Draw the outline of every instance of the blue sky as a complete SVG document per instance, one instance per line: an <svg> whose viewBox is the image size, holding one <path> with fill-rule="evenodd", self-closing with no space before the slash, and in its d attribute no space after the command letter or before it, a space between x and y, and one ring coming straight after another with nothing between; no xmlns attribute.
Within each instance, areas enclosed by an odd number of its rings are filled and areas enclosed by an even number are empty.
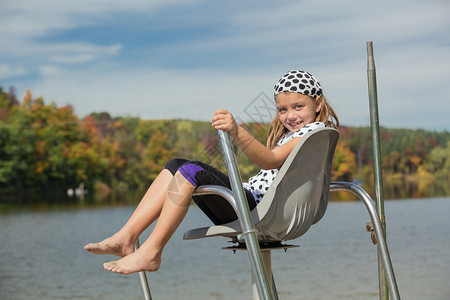
<svg viewBox="0 0 450 300"><path fill-rule="evenodd" d="M290 69L302 68L314 74L322 84L326 96L336 108L342 124L352 126L369 126L366 41L373 41L377 76L380 125L388 127L439 130L450 130L450 17L450 4L449 0L409 1L312 0L306 1L210 1L194 0L164 1L132 0L122 1L100 0L1 0L0 6L0 85L7 90L13 85L20 99L29 87L35 97L43 97L46 103L55 102L59 105L71 104L80 118L92 112L108 111L112 116L136 116L147 119L174 118L209 120L215 109L223 107L233 112L240 120L249 121L248 108L253 105L255 110L260 97L271 96L273 86L280 76Z"/></svg>

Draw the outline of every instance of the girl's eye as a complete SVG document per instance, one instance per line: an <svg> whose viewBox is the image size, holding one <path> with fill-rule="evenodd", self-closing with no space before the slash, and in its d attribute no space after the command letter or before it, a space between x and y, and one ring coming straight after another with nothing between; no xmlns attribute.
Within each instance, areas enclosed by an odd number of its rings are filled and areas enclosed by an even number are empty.
<svg viewBox="0 0 450 300"><path fill-rule="evenodd" d="M301 109L303 106L304 105L296 105L296 109Z"/></svg>
<svg viewBox="0 0 450 300"><path fill-rule="evenodd" d="M284 112L287 110L284 108L279 108L278 111L280 113Z"/></svg>

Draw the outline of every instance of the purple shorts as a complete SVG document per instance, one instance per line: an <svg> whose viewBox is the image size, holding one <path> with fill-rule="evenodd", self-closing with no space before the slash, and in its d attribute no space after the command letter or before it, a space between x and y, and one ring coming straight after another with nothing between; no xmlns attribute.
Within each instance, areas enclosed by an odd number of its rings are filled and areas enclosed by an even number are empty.
<svg viewBox="0 0 450 300"><path fill-rule="evenodd" d="M188 161L190 160L176 158L168 162L165 167L167 169L174 175L178 171L193 185L196 187L203 185L218 185L223 186L231 190L231 188L228 176L208 164L198 161ZM203 195L199 196L194 196L193 200L199 207L216 225L223 224L236 220L237 216L234 210L227 200L220 196L216 195ZM256 203L251 192L245 189L246 196L250 209L251 210L256 207Z"/></svg>

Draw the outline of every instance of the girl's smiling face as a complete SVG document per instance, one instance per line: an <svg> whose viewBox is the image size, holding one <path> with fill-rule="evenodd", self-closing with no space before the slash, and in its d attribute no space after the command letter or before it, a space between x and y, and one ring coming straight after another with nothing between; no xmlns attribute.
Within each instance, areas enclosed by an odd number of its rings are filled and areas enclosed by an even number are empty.
<svg viewBox="0 0 450 300"><path fill-rule="evenodd" d="M303 127L315 121L316 115L320 110L321 106L321 101L315 100L311 97L306 95L293 92L284 92L276 95L276 104L278 117L282 124L291 132L295 132L299 130Z"/></svg>

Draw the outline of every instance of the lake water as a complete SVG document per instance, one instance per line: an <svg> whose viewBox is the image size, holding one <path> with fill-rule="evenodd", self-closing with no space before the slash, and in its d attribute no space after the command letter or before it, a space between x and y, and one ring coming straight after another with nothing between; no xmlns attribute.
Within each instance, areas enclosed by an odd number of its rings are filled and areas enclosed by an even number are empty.
<svg viewBox="0 0 450 300"><path fill-rule="evenodd" d="M0 213L0 299L143 299L136 275L118 275L103 270L102 263L115 257L94 255L84 251L83 246L88 242L101 240L118 230L132 213L134 207L130 206L27 211ZM362 202L331 203L322 221L315 225L303 236L291 243L300 244L300 248L273 252L272 259L274 274L280 299L378 299L378 284L376 247L371 243L370 236L365 230L365 222L370 219ZM388 244L400 293L402 299L450 300L450 224L448 220L450 209L450 197L414 200L389 200L385 204ZM155 273L147 273L153 299L251 299L251 279L248 255L243 250L235 254L220 248L228 245L225 238L213 238L190 241L182 241L182 234L188 229L210 223L197 207L192 207L183 223L167 246L163 258L161 269ZM143 234L144 239L148 235L148 231Z"/></svg>

